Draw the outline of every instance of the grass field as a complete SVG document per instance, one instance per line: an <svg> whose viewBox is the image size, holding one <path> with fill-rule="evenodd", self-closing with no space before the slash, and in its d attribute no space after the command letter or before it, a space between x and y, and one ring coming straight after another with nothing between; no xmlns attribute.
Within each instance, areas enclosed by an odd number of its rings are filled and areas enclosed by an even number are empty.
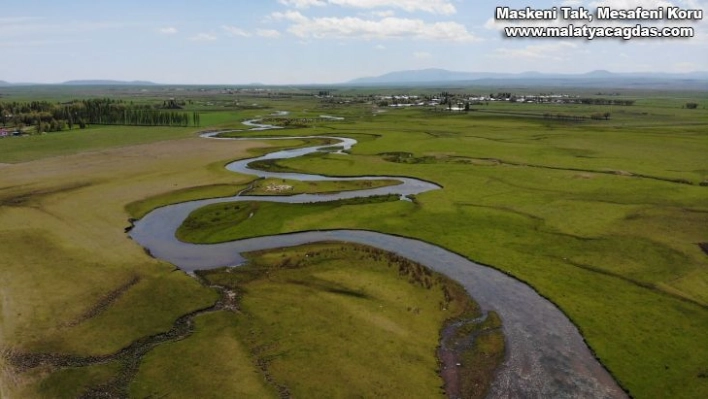
<svg viewBox="0 0 708 399"><path fill-rule="evenodd" d="M220 143L199 139L181 139L172 141L87 152L20 163L0 168L0 239L3 249L0 253L0 280L13 283L1 286L0 341L3 350L79 354L83 355L112 353L138 338L166 330L182 314L213 303L217 295L186 275L173 272L173 267L148 257L141 248L126 238L123 230L128 224L124 205L141 199L210 182L214 184L243 184L249 179L204 167L220 159L227 160L246 155L250 144ZM17 385L3 380L2 397L55 397L39 394L49 382L41 382L49 376L44 373L22 375Z"/></svg>
<svg viewBox="0 0 708 399"><path fill-rule="evenodd" d="M477 317L478 311L462 288L435 274L419 272L412 263L409 269L401 269L405 264L382 251L373 251L368 247L331 243L251 254L248 265L241 268L200 273L208 282L233 289L239 297L239 314L233 316L233 333L250 355L250 364L257 364L266 374L270 387L297 397L439 397L442 392L435 350L439 341L439 333L444 320ZM498 364L493 363L484 368L474 371L478 374L490 374ZM170 362L171 355L158 360ZM503 353L503 344L494 350ZM477 392L473 397L482 397L484 392Z"/></svg>
<svg viewBox="0 0 708 399"><path fill-rule="evenodd" d="M242 133L237 135L341 135L361 140L350 155L320 154L278 163L286 168L336 175L409 175L440 184L444 189L419 195L414 203L399 201L352 205L301 205L251 203L259 210L247 221L235 208L219 215L232 223L227 227L204 218L193 240L215 240L323 228L362 228L424 239L519 277L557 304L578 325L593 350L624 387L636 398L695 398L708 396L708 313L708 257L697 245L708 241L708 187L699 185L708 180L708 111L682 109L686 101L706 102L699 94L637 92L626 96L638 99L634 107L612 107L610 121L560 122L541 117L552 105L498 103L480 107L479 111L457 114L410 109L376 109L366 104L323 104L310 99L256 100L262 108L244 110L206 106L217 97L200 99L192 108L201 110L209 126L239 127L241 120L283 109L305 118L326 114L346 117L346 121L327 121L299 129ZM168 330L179 316L213 304L219 295L164 263L153 259L123 234L129 217L140 217L155 207L184 200L230 195L247 186L253 178L224 171L222 166L233 159L253 156L252 148L303 145L302 139L283 142L231 142L194 138L194 129L95 126L85 130L0 140L0 281L0 327L0 347L3 351L63 353L85 355L113 353L141 337ZM253 364L225 362L225 354L246 357L249 346L233 341L240 328L231 315L216 313L196 317L196 333L183 341L163 345L147 355L130 391L136 396L150 395L150 384L163 388L162 369L179 372L186 397L204 385L188 377L189 366L211 358L221 371L254 376ZM20 374L7 364L6 356L0 358L0 397L73 397L81 388L106 381L116 372L112 365L54 371L49 366ZM237 388L255 396L274 392L258 375ZM567 105L551 111L589 115L605 107ZM215 386L232 387L233 381L218 380ZM279 291L306 289L282 284Z"/></svg>
<svg viewBox="0 0 708 399"><path fill-rule="evenodd" d="M706 157L708 147L703 110L688 116L688 110L660 109L665 126L648 127L627 115L618 121L573 124L478 114L434 116L410 109L379 114L375 119L340 128L344 133L377 132L382 138L357 145L350 156L319 154L276 163L285 169L337 175L360 175L375 169L379 174L410 175L441 184L445 189L419 195L415 204L394 202L363 208L359 212L337 207L310 213L305 206L296 209L284 204L261 204L269 209L226 229L200 224L199 231L219 240L322 228L362 228L410 236L437 243L518 276L555 301L580 326L591 345L624 386L638 397L655 397L658 388L664 397L700 397L708 389L704 377L706 355L693 344L707 340L708 272L706 257L697 244L708 238L708 188L699 185L708 177ZM410 156L396 160L381 154L406 151Z"/></svg>
<svg viewBox="0 0 708 399"><path fill-rule="evenodd" d="M346 213L365 213L369 211L375 212L380 209L379 204L386 203L400 203L398 195L388 195L375 197L358 198L321 203L301 204L283 204L268 202L236 202L229 204L216 204L199 209L193 212L176 232L176 236L182 241L197 243L214 243L230 241L242 238L269 235L272 231L291 230L290 222L300 218L312 221L319 220L327 211L340 210ZM273 215L284 215L279 218Z"/></svg>

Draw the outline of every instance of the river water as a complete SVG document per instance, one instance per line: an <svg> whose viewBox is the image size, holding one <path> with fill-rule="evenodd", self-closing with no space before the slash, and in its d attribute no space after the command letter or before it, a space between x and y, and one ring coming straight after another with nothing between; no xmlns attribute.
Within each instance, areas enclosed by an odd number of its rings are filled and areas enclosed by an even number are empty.
<svg viewBox="0 0 708 399"><path fill-rule="evenodd" d="M248 168L248 163L258 160L289 158L301 156L331 145L290 150L277 151L257 158L237 161L227 165L227 169L235 172L264 177L305 180L396 179L402 181L400 185L326 195L304 194L289 196L241 196L185 202L156 209L137 222L129 235L154 256L169 262L188 272L196 270L238 265L245 260L240 254L244 252L290 246L326 240L344 241L368 245L399 254L449 276L462 284L484 311L494 310L501 316L506 343L506 357L490 389L489 398L626 398L627 396L610 375L594 357L577 329L558 308L525 284L492 268L477 264L459 255L432 244L417 240L369 231L347 230L314 231L255 238L217 244L190 244L175 239L175 231L192 211L209 204L238 201L265 201L295 203L318 202L347 198L394 193L402 196L440 189L436 184L415 179L385 176L365 176L353 178L339 178L308 174L263 172ZM341 141L336 145L348 149L356 143L354 139L334 138ZM251 130L267 130L275 127L250 121ZM205 139L228 139L214 137L216 133L204 134ZM234 138L228 140L242 140L247 138Z"/></svg>

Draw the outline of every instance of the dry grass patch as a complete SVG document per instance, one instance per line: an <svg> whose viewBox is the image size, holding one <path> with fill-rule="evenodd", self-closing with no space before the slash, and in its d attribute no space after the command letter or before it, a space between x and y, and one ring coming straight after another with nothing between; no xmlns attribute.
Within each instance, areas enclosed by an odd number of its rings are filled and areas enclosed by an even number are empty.
<svg viewBox="0 0 708 399"><path fill-rule="evenodd" d="M193 279L181 273L172 273L174 267L150 257L123 233L129 216L123 207L131 202L189 187L210 184L235 185L250 179L213 166L216 159L222 165L230 160L246 156L248 149L263 144L209 140L195 138L170 141L61 156L4 166L0 170L0 240L3 244L0 259L0 347L18 351L88 354L111 353L140 337L168 329L178 316L211 303L216 299L215 293L201 286ZM23 396L33 396L33 386L39 387L46 375L22 374L12 382L4 378L0 385L32 383L29 390L23 389ZM107 302L106 296L121 289L121 295Z"/></svg>

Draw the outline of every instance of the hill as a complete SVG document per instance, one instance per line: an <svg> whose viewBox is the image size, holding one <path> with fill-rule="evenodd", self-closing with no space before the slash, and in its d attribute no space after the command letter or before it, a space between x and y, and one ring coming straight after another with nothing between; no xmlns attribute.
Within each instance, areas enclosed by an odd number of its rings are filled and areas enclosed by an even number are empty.
<svg viewBox="0 0 708 399"><path fill-rule="evenodd" d="M658 73L654 72L638 73L615 73L604 70L598 70L580 74L551 74L532 71L519 73L465 72L432 68L432 69L397 71L374 77L365 77L355 79L342 84L360 86L442 85L461 84L496 85L503 83L512 83L518 86L559 86L592 87L643 88L681 88L699 90L708 90L708 72L674 73Z"/></svg>
<svg viewBox="0 0 708 399"><path fill-rule="evenodd" d="M60 83L63 85L124 85L128 86L149 85L156 85L156 83L148 81L130 81L108 80L73 80Z"/></svg>

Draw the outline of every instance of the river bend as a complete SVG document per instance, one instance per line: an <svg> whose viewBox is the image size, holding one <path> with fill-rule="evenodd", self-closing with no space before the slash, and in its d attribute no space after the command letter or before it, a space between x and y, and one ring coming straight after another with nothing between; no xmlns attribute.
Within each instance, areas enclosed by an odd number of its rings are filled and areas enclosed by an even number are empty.
<svg viewBox="0 0 708 399"><path fill-rule="evenodd" d="M192 211L209 204L238 201L265 201L295 203L330 201L336 199L395 193L403 196L439 189L437 185L416 179L384 176L366 176L351 178L339 178L308 174L263 172L248 168L248 163L258 160L298 157L331 145L279 151L256 158L237 161L227 165L227 169L235 172L264 177L305 180L396 179L402 181L400 185L331 194L304 194L289 196L240 196L192 201L158 208L136 222L129 235L154 256L169 262L190 273L195 270L237 265L245 261L240 254L244 252L290 246L326 240L345 241L368 245L399 254L449 276L462 284L484 311L495 310L502 319L507 351L505 360L497 373L488 397L493 398L627 398L625 393L591 353L578 330L558 308L525 284L492 268L477 264L457 254L426 242L369 231L345 230L315 231L246 239L218 244L192 244L179 241L175 236L176 230ZM336 138L345 150L357 143L354 139ZM251 121L252 130L267 130L275 127ZM216 133L208 133L202 137L216 139ZM256 140L256 138L235 138L230 140Z"/></svg>

